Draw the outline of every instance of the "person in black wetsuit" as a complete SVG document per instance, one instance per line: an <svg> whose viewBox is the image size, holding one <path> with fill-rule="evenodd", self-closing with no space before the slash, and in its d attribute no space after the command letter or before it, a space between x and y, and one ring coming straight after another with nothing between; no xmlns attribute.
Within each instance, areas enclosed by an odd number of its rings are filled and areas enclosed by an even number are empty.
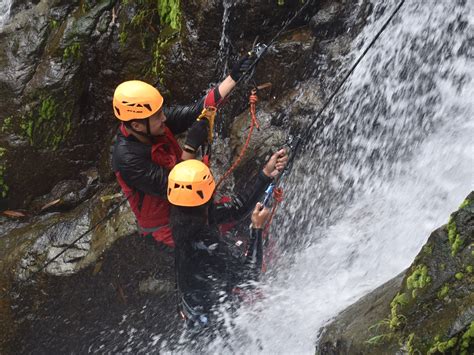
<svg viewBox="0 0 474 355"><path fill-rule="evenodd" d="M227 301L231 301L237 297L234 291L239 285L257 280L262 265L262 227L269 213L268 209L264 209L262 204L258 203L270 183L285 167L289 157L283 149L273 155L258 175L252 189L233 197L229 203L219 204L212 202L215 184L212 174L206 165L196 160L188 160L177 165L170 173L168 180L168 199L171 204L170 223L175 244L175 265L179 312L190 327L201 328L213 323L219 318L218 306ZM232 244L219 234L218 226L224 223L240 220L250 212L254 208L251 219L250 237L245 252L241 255L236 254Z"/></svg>

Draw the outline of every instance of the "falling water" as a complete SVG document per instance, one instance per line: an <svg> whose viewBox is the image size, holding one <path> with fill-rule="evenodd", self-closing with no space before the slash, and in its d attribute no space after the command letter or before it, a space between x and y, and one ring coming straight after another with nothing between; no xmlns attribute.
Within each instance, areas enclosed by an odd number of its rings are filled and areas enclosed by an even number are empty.
<svg viewBox="0 0 474 355"><path fill-rule="evenodd" d="M222 78L228 74L228 58L230 50L230 41L227 35L227 29L229 21L231 9L233 2L232 0L223 0L223 6L224 8L222 20L222 28L221 37L219 43L219 48L217 56L216 66L216 70L221 73Z"/></svg>
<svg viewBox="0 0 474 355"><path fill-rule="evenodd" d="M8 20L9 18L12 1L13 0L0 0L0 29L3 27Z"/></svg>
<svg viewBox="0 0 474 355"><path fill-rule="evenodd" d="M209 352L266 353L313 353L319 329L341 310L408 267L433 230L446 222L449 215L474 187L474 159L472 138L474 134L474 55L473 51L474 25L473 3L468 1L433 1L426 2L407 2L350 78L326 114L327 125L322 130L314 131L286 184L286 201L280 210L274 237L284 241L285 251L262 287L267 298L256 305L241 308L229 339L215 341ZM368 43L395 7L396 1L374 3L373 18L356 43ZM317 80L313 84L305 82L298 100L311 104ZM305 117L307 123L314 117Z"/></svg>

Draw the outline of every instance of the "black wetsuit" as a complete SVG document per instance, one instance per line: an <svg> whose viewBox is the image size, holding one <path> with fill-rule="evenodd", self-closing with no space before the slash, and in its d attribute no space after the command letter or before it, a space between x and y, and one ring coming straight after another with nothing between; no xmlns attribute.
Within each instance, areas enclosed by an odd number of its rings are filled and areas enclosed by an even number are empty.
<svg viewBox="0 0 474 355"><path fill-rule="evenodd" d="M227 240L221 236L218 230L218 226L225 223L239 220L248 215L262 196L269 184L272 180L260 172L252 189L247 194L234 197L230 202L222 204L212 204L209 208L209 225L185 225L178 232L173 225L173 234L188 234L189 238L181 238L183 242L176 242L175 252L177 289L179 311L191 326L205 326L217 315L216 306L234 298L234 289L244 282L257 280L262 264L262 230L250 228L250 237L244 252L239 252L235 245L233 240Z"/></svg>

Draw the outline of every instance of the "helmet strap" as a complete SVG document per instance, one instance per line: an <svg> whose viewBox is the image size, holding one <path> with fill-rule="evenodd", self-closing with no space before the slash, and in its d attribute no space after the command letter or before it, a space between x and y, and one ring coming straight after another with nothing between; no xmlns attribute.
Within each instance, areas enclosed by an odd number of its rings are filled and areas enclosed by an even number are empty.
<svg viewBox="0 0 474 355"><path fill-rule="evenodd" d="M149 139L153 142L151 143L155 143L157 137L151 134L151 132L149 118L145 118L146 130L148 131L145 133L141 132L134 129L131 124L126 126L136 134Z"/></svg>

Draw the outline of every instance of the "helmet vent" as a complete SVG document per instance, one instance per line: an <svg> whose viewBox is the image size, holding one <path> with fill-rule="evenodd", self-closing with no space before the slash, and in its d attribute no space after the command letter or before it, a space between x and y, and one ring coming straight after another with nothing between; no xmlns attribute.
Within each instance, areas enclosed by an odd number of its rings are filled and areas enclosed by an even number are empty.
<svg viewBox="0 0 474 355"><path fill-rule="evenodd" d="M175 182L174 188L176 189L180 187L180 185L176 183Z"/></svg>
<svg viewBox="0 0 474 355"><path fill-rule="evenodd" d="M202 198L200 199L204 199L204 195L202 191L200 190L195 191L197 192L197 194Z"/></svg>
<svg viewBox="0 0 474 355"><path fill-rule="evenodd" d="M171 188L168 188L168 195L170 195L172 190Z"/></svg>
<svg viewBox="0 0 474 355"><path fill-rule="evenodd" d="M192 185L186 185L186 188L190 190L192 190Z"/></svg>
<svg viewBox="0 0 474 355"><path fill-rule="evenodd" d="M152 109L150 105L148 104L144 104L143 107L144 107L150 111L152 111Z"/></svg>
<svg viewBox="0 0 474 355"><path fill-rule="evenodd" d="M119 116L121 115L120 111L118 107L114 106L114 107L116 111Z"/></svg>

